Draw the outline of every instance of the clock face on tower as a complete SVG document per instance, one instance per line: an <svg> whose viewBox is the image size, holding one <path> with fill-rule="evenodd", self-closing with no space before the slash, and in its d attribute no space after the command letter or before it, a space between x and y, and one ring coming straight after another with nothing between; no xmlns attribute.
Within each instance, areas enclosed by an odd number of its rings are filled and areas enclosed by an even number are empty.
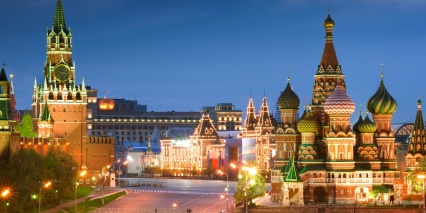
<svg viewBox="0 0 426 213"><path fill-rule="evenodd" d="M70 75L70 70L68 66L63 64L61 64L56 66L54 72L55 70L55 77L57 81L63 82L69 79Z"/></svg>

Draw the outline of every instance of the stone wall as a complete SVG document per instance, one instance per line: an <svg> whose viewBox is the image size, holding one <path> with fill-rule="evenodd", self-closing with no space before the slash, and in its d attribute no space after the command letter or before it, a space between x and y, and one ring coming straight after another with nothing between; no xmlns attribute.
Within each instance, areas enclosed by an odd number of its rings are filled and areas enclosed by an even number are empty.
<svg viewBox="0 0 426 213"><path fill-rule="evenodd" d="M379 208L367 207L344 206L340 207L332 207L326 206L322 207L318 207L272 207L266 208L268 207L262 207L250 208L248 212L251 213L273 213L277 212L296 213L358 213L391 213L395 212L402 213L419 213L424 212L419 208L406 208L400 207L402 208L384 207ZM245 213L245 208L235 208L233 213Z"/></svg>

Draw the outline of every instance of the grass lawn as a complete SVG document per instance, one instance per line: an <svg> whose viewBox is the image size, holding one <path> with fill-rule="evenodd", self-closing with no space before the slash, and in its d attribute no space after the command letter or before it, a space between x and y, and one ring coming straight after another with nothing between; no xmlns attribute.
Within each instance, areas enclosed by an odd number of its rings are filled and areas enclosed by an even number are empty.
<svg viewBox="0 0 426 213"><path fill-rule="evenodd" d="M77 198L85 197L89 195L94 189L92 187L88 186L78 186L77 193ZM73 198L74 200L75 195L71 197Z"/></svg>
<svg viewBox="0 0 426 213"><path fill-rule="evenodd" d="M86 199L85 202L77 204L77 212L87 212L92 211L97 208L101 207L115 200L120 197L125 195L127 193L124 191L122 191L108 196L104 196L104 204L102 204L102 199L100 198L90 200L90 198ZM71 213L75 213L75 207L71 207L65 210L68 212Z"/></svg>

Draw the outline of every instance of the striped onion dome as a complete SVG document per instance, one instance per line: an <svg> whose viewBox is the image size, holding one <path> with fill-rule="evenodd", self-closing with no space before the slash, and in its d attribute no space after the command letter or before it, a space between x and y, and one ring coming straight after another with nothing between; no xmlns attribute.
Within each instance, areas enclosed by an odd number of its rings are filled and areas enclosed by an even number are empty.
<svg viewBox="0 0 426 213"><path fill-rule="evenodd" d="M327 114L332 115L345 115L352 114L355 110L355 105L353 101L350 97L343 89L339 80L338 79L336 87L332 94L329 95L326 100L324 104L324 109Z"/></svg>
<svg viewBox="0 0 426 213"><path fill-rule="evenodd" d="M378 89L374 95L368 100L367 104L367 108L371 113L376 114L392 114L396 111L397 107L397 103L395 99L390 95L385 86L383 80L383 73L380 85Z"/></svg>
<svg viewBox="0 0 426 213"><path fill-rule="evenodd" d="M278 99L278 105L280 109L299 109L300 101L299 97L297 95L293 90L290 85L290 78L288 78L287 81L287 85L285 89L280 95Z"/></svg>
<svg viewBox="0 0 426 213"><path fill-rule="evenodd" d="M371 121L367 112L367 114L364 120L359 124L358 129L361 133L374 133L376 131L377 127L375 123Z"/></svg>
<svg viewBox="0 0 426 213"><path fill-rule="evenodd" d="M362 112L360 110L360 115L358 120L352 127L353 131L356 133L360 133L359 128L358 130L358 126L361 125L359 124L363 122L362 116Z"/></svg>
<svg viewBox="0 0 426 213"><path fill-rule="evenodd" d="M316 132L319 130L319 126L320 126L317 120L313 115L312 112L308 111L305 116L301 119L299 121L297 125L297 128L299 132Z"/></svg>

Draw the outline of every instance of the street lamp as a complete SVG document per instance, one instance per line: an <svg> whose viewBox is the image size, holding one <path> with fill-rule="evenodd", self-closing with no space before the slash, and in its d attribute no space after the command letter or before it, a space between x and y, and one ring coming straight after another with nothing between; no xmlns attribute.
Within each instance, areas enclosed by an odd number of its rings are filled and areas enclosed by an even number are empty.
<svg viewBox="0 0 426 213"><path fill-rule="evenodd" d="M126 165L128 162L128 160L125 161L119 164L118 173L119 174L118 187L120 190L121 180L121 173L122 175L121 166L122 164Z"/></svg>
<svg viewBox="0 0 426 213"><path fill-rule="evenodd" d="M418 178L422 180L422 199L423 209L423 213L425 212L425 195L424 188L425 190L425 185L424 181L426 176L423 174L418 174L417 177Z"/></svg>
<svg viewBox="0 0 426 213"><path fill-rule="evenodd" d="M40 213L41 211L41 191L43 187L45 188L49 188L47 187L51 186L52 183L49 181L45 183L40 186L39 193L39 206L38 204L39 209L38 207L39 211L38 212Z"/></svg>
<svg viewBox="0 0 426 213"><path fill-rule="evenodd" d="M227 179L225 191L226 193L227 206L226 207L226 212L228 212L228 211L229 195L228 197L229 193L229 187L228 180L229 178L228 173L225 173L220 170L218 170L218 173L222 175L226 175Z"/></svg>
<svg viewBox="0 0 426 213"><path fill-rule="evenodd" d="M7 213L7 208L9 204L6 199L8 198L8 197L11 193L9 188L5 188L7 189L3 189L3 191L1 193L1 197L5 202L6 207L6 211Z"/></svg>
<svg viewBox="0 0 426 213"><path fill-rule="evenodd" d="M248 175L253 176L257 174L257 172L256 167L249 167L243 166L242 169L245 173L245 203L246 205L245 212L248 213L248 196L247 192L249 187L248 188L249 183L250 185L254 184L255 181L253 180L248 180ZM238 177L242 178L241 176Z"/></svg>
<svg viewBox="0 0 426 213"><path fill-rule="evenodd" d="M78 176L83 177L84 177L87 171L86 170L82 170L75 178L75 212L77 212L77 194L79 183L77 182L77 178ZM73 168L74 170L74 167Z"/></svg>
<svg viewBox="0 0 426 213"><path fill-rule="evenodd" d="M101 177L102 182L101 182L102 184L101 189L102 193L101 191L102 195L102 204L104 204L104 198L103 193L104 189L105 175L105 174L110 167L110 165L106 165L108 166L104 166L102 169L101 174L102 179Z"/></svg>
<svg viewBox="0 0 426 213"><path fill-rule="evenodd" d="M172 205L174 209L175 208L179 207L182 211L182 212L186 212L185 211L182 206L178 205L177 202L179 201L175 201Z"/></svg>

